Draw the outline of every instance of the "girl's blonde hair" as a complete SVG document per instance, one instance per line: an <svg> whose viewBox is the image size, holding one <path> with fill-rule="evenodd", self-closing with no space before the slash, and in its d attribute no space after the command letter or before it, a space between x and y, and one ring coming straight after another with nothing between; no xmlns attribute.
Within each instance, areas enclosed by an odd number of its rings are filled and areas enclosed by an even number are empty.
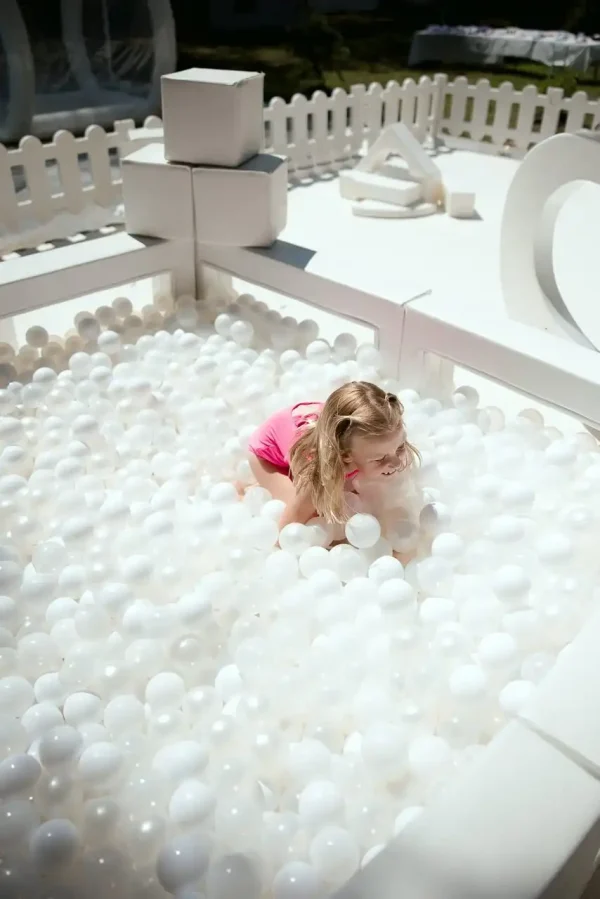
<svg viewBox="0 0 600 899"><path fill-rule="evenodd" d="M349 454L352 440L356 437L376 438L388 435L403 427L403 406L396 396L369 382L353 381L335 390L326 401L315 424L308 427L292 447L290 455L290 468L297 490L308 495L317 513L330 522L343 522L348 518L344 492L346 470L345 459ZM417 450L407 441L404 468L408 467L418 456Z"/></svg>

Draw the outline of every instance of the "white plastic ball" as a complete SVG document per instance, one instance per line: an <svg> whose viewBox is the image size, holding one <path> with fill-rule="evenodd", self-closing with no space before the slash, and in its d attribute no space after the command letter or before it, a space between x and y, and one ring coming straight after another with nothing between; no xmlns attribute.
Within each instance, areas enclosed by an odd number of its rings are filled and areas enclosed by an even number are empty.
<svg viewBox="0 0 600 899"><path fill-rule="evenodd" d="M327 826L318 832L311 842L309 848L309 858L319 877L330 884L340 885L348 880L358 869L360 861L360 855L358 845L348 831L338 826Z"/></svg>
<svg viewBox="0 0 600 899"><path fill-rule="evenodd" d="M187 779L180 783L171 796L168 809L170 819L174 824L186 826L198 825L205 821L212 813L216 804L215 790L210 786L199 780Z"/></svg>
<svg viewBox="0 0 600 899"><path fill-rule="evenodd" d="M4 758L0 763L0 799L4 800L16 794L31 790L37 782L41 774L42 770L38 761L30 755L20 754Z"/></svg>
<svg viewBox="0 0 600 899"><path fill-rule="evenodd" d="M413 739L408 748L408 767L411 774L416 777L429 779L438 775L440 771L452 762L452 754L449 744L443 738L429 734L423 734Z"/></svg>
<svg viewBox="0 0 600 899"><path fill-rule="evenodd" d="M536 685L530 681L520 680L512 680L499 692L498 701L500 706L508 715L513 716L519 715L530 701L536 690Z"/></svg>
<svg viewBox="0 0 600 899"><path fill-rule="evenodd" d="M78 764L78 772L83 782L95 785L107 783L113 779L120 771L123 761L123 753L116 745L108 742L97 742L83 749Z"/></svg>
<svg viewBox="0 0 600 899"><path fill-rule="evenodd" d="M185 684L183 678L179 675L173 672L163 672L152 677L146 686L145 695L146 701L152 708L156 712L177 708L181 705L185 692Z"/></svg>
<svg viewBox="0 0 600 899"><path fill-rule="evenodd" d="M484 699L488 686L488 680L487 676L481 667L473 664L468 664L457 667L450 675L449 684L450 693L457 699L463 701L474 701Z"/></svg>
<svg viewBox="0 0 600 899"><path fill-rule="evenodd" d="M322 884L313 866L303 861L291 861L277 872L273 880L273 899L320 899L322 892Z"/></svg>
<svg viewBox="0 0 600 899"><path fill-rule="evenodd" d="M279 544L282 550L289 552L297 556L299 556L312 546L312 534L308 527L302 524L291 523L283 527L279 535Z"/></svg>
<svg viewBox="0 0 600 899"><path fill-rule="evenodd" d="M85 692L81 692L71 694L66 698L63 709L64 718L66 723L74 727L78 727L83 724L91 722L98 722L102 714L102 701L97 695Z"/></svg>
<svg viewBox="0 0 600 899"><path fill-rule="evenodd" d="M352 516L346 524L345 529L346 536L350 544L359 549L366 549L375 545L381 536L381 527L377 519L369 514L359 513Z"/></svg>
<svg viewBox="0 0 600 899"><path fill-rule="evenodd" d="M312 781L305 788L299 796L298 805L298 811L302 825L311 828L321 826L335 819L341 815L344 805L343 796L332 781Z"/></svg>
<svg viewBox="0 0 600 899"><path fill-rule="evenodd" d="M489 634L483 637L478 646L476 656L479 663L484 669L491 671L506 668L514 664L517 658L518 648L517 642L510 634L499 632Z"/></svg>
<svg viewBox="0 0 600 899"><path fill-rule="evenodd" d="M210 854L210 846L206 837L198 834L187 834L174 838L165 845L159 853L156 864L156 872L158 880L163 889L172 894L185 887L192 885L204 875L208 867Z"/></svg>
<svg viewBox="0 0 600 899"><path fill-rule="evenodd" d="M51 819L41 824L31 835L29 842L29 848L31 860L35 869L41 873L45 873L69 865L74 859L80 847L80 837L77 829L71 821L66 819Z"/></svg>

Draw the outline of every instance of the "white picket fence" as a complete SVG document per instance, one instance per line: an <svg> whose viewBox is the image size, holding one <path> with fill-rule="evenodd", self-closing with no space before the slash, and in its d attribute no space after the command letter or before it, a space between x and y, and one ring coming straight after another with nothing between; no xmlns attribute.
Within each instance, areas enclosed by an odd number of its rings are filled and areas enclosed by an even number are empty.
<svg viewBox="0 0 600 899"><path fill-rule="evenodd" d="M385 126L402 121L422 140L429 132L487 142L499 149L509 142L521 152L560 130L574 132L582 128L597 128L600 123L600 103L581 91L567 98L559 87L540 94L533 84L518 92L510 82L494 89L486 79L473 84L462 76L451 82L442 73L434 78L406 79L402 84L392 81L387 84L354 85L349 92L339 88L330 93L316 92L310 99L298 93L289 103L275 97L264 110L266 148L289 158L292 173L313 171L349 160L374 141ZM6 252L18 246L37 245L45 236L66 236L88 219L94 227L121 219L120 157L141 144L162 138L162 122L153 116L138 130L132 120L117 122L111 133L93 124L79 139L64 130L56 134L52 142L44 143L32 136L23 137L18 148L8 149L0 145L0 252Z"/></svg>

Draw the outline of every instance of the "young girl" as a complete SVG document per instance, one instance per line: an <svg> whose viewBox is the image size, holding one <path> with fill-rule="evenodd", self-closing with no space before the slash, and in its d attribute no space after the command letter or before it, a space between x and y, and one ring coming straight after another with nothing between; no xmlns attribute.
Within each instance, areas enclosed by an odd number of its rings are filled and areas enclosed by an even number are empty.
<svg viewBox="0 0 600 899"><path fill-rule="evenodd" d="M249 442L250 466L258 484L268 490L274 498L281 500L286 504L280 522L281 528L293 522L306 523L317 514L330 523L344 523L352 513L347 502L349 493L359 493L357 487L362 480L382 482L411 465L417 453L407 440L403 422L403 407L396 396L369 382L349 382L333 392L324 404L315 402L300 403L274 414L252 435Z"/></svg>

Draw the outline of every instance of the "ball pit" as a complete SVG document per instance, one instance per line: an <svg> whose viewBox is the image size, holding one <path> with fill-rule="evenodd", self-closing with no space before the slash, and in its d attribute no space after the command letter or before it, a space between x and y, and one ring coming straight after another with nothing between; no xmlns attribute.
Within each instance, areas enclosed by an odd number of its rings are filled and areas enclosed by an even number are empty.
<svg viewBox="0 0 600 899"><path fill-rule="evenodd" d="M381 376L377 351L342 333L331 346L319 338L315 322L282 318L247 295L228 306L165 298L136 314L126 297L76 319L76 332L60 339L35 326L22 349L0 348L0 515L5 527L0 552L0 889L2 897L166 897L220 899L318 899L342 884L416 818L460 766L468 765L527 700L582 624L595 601L596 555L594 540L600 467L596 441L586 432L567 439L532 409L507 422L498 408L480 408L476 391L459 387L450 404L416 394ZM418 523L403 516L385 536L372 516L359 511L347 525L349 544L326 550L331 535L322 522L285 528L277 549L279 503L251 483L244 442L262 418L290 402L323 398L338 385L355 378L377 381L402 397L410 440L420 449ZM404 567L392 554L392 548L419 555Z"/></svg>

